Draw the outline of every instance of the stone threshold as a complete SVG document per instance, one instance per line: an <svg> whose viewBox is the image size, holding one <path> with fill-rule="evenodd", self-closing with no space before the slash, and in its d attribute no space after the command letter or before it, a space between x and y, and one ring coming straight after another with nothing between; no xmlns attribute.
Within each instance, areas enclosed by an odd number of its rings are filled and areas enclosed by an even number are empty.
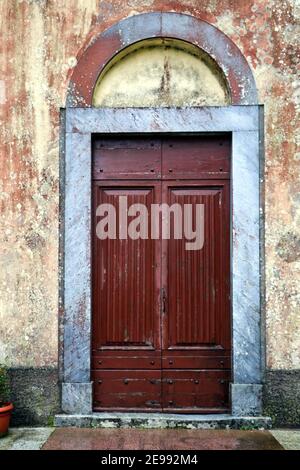
<svg viewBox="0 0 300 470"><path fill-rule="evenodd" d="M54 425L57 427L75 427L98 428L133 428L156 429L168 429L172 428L193 429L270 429L272 425L271 417L259 416L254 417L250 416L235 416L227 414L195 415L187 414L145 413L112 413L104 412L102 413L94 413L86 415L74 414L60 414L55 416Z"/></svg>

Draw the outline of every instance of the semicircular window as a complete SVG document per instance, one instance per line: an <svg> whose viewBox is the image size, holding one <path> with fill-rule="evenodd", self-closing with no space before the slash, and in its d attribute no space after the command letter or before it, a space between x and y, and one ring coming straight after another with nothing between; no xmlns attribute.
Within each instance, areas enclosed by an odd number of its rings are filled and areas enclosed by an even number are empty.
<svg viewBox="0 0 300 470"><path fill-rule="evenodd" d="M150 107L191 106L215 106L228 105L231 101L226 80L221 70L212 58L206 53L195 46L180 40L155 38L135 43L117 54L106 66L98 78L93 95L93 106L100 107Z"/></svg>

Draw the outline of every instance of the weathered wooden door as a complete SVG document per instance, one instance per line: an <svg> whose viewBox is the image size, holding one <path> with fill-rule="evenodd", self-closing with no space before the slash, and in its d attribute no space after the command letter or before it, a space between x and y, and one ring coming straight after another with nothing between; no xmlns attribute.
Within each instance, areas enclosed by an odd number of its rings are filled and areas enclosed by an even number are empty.
<svg viewBox="0 0 300 470"><path fill-rule="evenodd" d="M93 157L93 296L92 379L94 383L94 410L130 410L211 413L229 410L228 392L231 375L230 298L230 139L226 134L217 136L140 138L134 137L98 138L94 141ZM153 213L153 205L157 207L174 208L180 212L169 211L168 237L163 234L162 219L157 225L157 211ZM185 234L185 221L191 221L192 236L201 207L202 241ZM108 236L99 239L100 221L104 222L112 207L115 211ZM132 237L130 226L142 210L147 227L134 226L140 236Z"/></svg>

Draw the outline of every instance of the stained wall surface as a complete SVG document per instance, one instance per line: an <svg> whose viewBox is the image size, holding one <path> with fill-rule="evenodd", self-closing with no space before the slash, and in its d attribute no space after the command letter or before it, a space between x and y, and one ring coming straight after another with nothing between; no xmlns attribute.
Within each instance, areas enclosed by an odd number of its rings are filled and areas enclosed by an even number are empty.
<svg viewBox="0 0 300 470"><path fill-rule="evenodd" d="M59 240L59 108L65 106L68 81L79 56L100 32L125 17L149 11L173 11L187 13L208 21L228 35L242 51L251 66L258 88L259 102L265 104L266 152L265 172L266 272L266 313L267 365L269 369L300 369L300 215L299 170L300 154L296 139L299 116L299 83L296 76L299 65L299 45L295 42L299 36L299 2L295 0L202 0L180 0L176 1L138 0L1 0L0 5L0 71L0 110L1 128L0 151L0 215L1 219L0 248L0 361L15 367L56 366L58 353L58 316L60 309L58 292L59 272L58 248Z"/></svg>
<svg viewBox="0 0 300 470"><path fill-rule="evenodd" d="M181 41L164 40L142 41L138 48L132 51L128 50L125 56L118 58L121 54L117 54L114 64L106 70L99 76L93 95L93 105L109 107L153 107L158 106L162 107L175 106L222 106L230 103L230 98L225 79L215 63L204 53L195 53L196 46L184 49L185 42Z"/></svg>

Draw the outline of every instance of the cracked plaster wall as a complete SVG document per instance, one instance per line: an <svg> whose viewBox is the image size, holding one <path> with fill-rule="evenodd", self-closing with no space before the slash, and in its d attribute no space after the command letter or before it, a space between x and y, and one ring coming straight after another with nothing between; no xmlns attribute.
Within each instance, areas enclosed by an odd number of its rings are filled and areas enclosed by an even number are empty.
<svg viewBox="0 0 300 470"><path fill-rule="evenodd" d="M59 264L58 257L59 107L64 106L68 81L77 58L96 35L119 20L128 16L149 11L173 11L187 13L208 21L226 33L239 47L249 62L256 80L260 103L265 103L266 148L265 183L266 213L266 305L267 366L272 369L300 369L300 247L300 218L299 171L300 153L297 144L297 129L299 118L299 82L296 77L299 64L299 13L300 5L298 0L202 0L161 1L157 0L118 0L114 1L90 0L1 0L0 5L0 71L0 118L1 122L0 161L0 362L4 361L13 366L52 366L57 363L59 302L58 295Z"/></svg>

